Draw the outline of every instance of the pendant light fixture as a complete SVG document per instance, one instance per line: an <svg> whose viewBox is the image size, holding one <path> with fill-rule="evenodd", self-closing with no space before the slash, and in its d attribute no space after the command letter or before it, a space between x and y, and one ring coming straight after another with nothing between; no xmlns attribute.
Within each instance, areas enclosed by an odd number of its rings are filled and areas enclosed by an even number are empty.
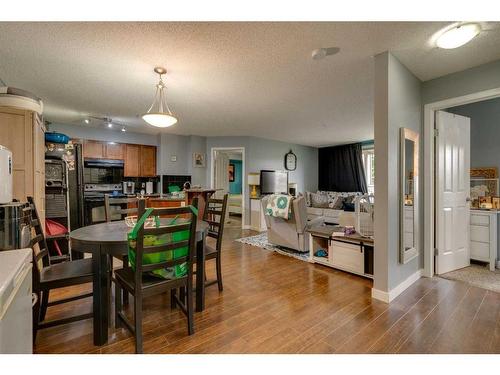
<svg viewBox="0 0 500 375"><path fill-rule="evenodd" d="M162 67L155 67L153 71L160 76L159 82L156 86L156 91L154 100L151 106L148 110L147 113L142 116L143 120L153 126L158 127L168 127L173 125L177 122L177 118L173 116L170 110L166 101L166 87L162 79L162 75L166 73L166 69Z"/></svg>

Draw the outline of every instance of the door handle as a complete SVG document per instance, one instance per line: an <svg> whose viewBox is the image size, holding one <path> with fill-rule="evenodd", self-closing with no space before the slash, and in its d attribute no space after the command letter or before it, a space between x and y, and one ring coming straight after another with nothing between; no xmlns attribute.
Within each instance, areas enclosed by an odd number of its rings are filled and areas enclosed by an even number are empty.
<svg viewBox="0 0 500 375"><path fill-rule="evenodd" d="M470 197L466 197L466 202L470 202L471 200L471 198Z"/></svg>

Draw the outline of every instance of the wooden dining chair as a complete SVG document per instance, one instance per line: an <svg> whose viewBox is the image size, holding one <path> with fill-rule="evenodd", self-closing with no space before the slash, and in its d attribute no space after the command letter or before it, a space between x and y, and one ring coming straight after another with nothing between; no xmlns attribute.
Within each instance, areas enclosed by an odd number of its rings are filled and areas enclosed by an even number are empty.
<svg viewBox="0 0 500 375"><path fill-rule="evenodd" d="M77 321L92 318L93 314L91 313L82 314L57 320L45 321L45 318L48 307L92 296L92 292L73 296L49 302L49 295L51 290L88 283L92 281L92 258L68 261L50 265L47 243L42 227L39 215L32 197L27 197L31 214L31 226L34 230L35 234L31 241L31 245L33 256L33 283L32 287L33 291L37 296L37 301L33 309L33 341L35 341L38 329L46 328Z"/></svg>
<svg viewBox="0 0 500 375"><path fill-rule="evenodd" d="M106 194L104 198L105 206L105 216L106 222L110 222L116 220L123 220L125 216L137 215L138 209L138 203L139 199L136 197L118 197L120 198L113 197L108 194ZM120 214L120 218L113 220L113 215L117 215ZM126 208L122 207L127 204ZM114 210L110 209L114 206Z"/></svg>
<svg viewBox="0 0 500 375"><path fill-rule="evenodd" d="M154 208L149 216L176 215L183 215L176 224L145 229L144 224L140 226L136 240L135 255L135 269L131 267L116 270L114 279L115 285L115 327L117 328L123 325L134 335L136 353L143 353L142 322L142 310L144 298L170 291L175 302L187 317L188 335L194 334L193 307L193 278L192 267L196 246L197 201L194 201L192 206L172 208ZM169 241L165 244L151 245L145 245L144 240L145 236L165 236L172 239L175 234L184 231L188 231L189 235L187 239L179 241ZM175 278L167 279L151 274L152 271L174 267L186 263L186 274ZM122 306L122 288L126 290L134 297L134 319L133 323L126 318ZM143 255L161 252L167 253L166 259L171 259L152 264L143 264ZM138 218L142 217L145 211L145 200L139 200ZM178 287L186 292L186 297L182 301L173 293ZM180 257L176 257L177 252L187 247L187 254Z"/></svg>
<svg viewBox="0 0 500 375"><path fill-rule="evenodd" d="M206 261L213 259L216 261L216 280L209 281L205 282L205 286L209 286L217 283L219 291L223 291L221 255L222 242L225 223L225 219L227 211L228 195L226 193L222 199L209 198L206 202L203 220L207 222L209 225L207 236L215 239L215 247L206 244L204 249Z"/></svg>

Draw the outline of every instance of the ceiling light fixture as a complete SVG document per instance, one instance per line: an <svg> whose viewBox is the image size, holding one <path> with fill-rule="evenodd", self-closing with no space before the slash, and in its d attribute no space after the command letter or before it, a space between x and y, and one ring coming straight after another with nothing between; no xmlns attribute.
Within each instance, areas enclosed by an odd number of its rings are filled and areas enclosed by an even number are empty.
<svg viewBox="0 0 500 375"><path fill-rule="evenodd" d="M314 60L319 60L325 58L326 56L330 56L336 54L340 51L340 47L331 47L327 48L320 48L313 50L311 55Z"/></svg>
<svg viewBox="0 0 500 375"><path fill-rule="evenodd" d="M457 48L464 45L470 41L475 37L481 32L481 28L479 24L475 23L470 23L456 26L446 31L438 37L436 43L439 48L448 49L452 49Z"/></svg>
<svg viewBox="0 0 500 375"><path fill-rule="evenodd" d="M156 86L156 91L154 100L151 106L148 110L147 113L142 116L143 120L153 126L158 127L168 127L173 125L177 122L177 118L173 116L170 110L166 101L166 87L162 79L162 75L166 73L166 69L162 67L155 67L154 70L155 73L159 74L160 78L159 82Z"/></svg>
<svg viewBox="0 0 500 375"><path fill-rule="evenodd" d="M107 123L108 128L112 128L113 126L112 122L111 121Z"/></svg>
<svg viewBox="0 0 500 375"><path fill-rule="evenodd" d="M90 119L86 118L87 119L84 119L85 124L89 124L90 123Z"/></svg>

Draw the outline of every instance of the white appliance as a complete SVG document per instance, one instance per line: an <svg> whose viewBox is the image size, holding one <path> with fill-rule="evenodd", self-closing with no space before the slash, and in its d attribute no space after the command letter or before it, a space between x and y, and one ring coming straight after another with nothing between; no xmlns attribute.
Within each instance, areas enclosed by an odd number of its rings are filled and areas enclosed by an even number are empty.
<svg viewBox="0 0 500 375"><path fill-rule="evenodd" d="M153 194L153 182L149 181L147 182L146 183L146 194Z"/></svg>
<svg viewBox="0 0 500 375"><path fill-rule="evenodd" d="M13 171L12 156L12 152L4 146L0 145L0 181L3 181L0 185L0 204L8 203L12 202L13 198L12 191L12 175Z"/></svg>
<svg viewBox="0 0 500 375"><path fill-rule="evenodd" d="M32 276L31 265L32 249L18 249L18 250L0 251L0 354L31 354L33 350L32 341Z"/></svg>

